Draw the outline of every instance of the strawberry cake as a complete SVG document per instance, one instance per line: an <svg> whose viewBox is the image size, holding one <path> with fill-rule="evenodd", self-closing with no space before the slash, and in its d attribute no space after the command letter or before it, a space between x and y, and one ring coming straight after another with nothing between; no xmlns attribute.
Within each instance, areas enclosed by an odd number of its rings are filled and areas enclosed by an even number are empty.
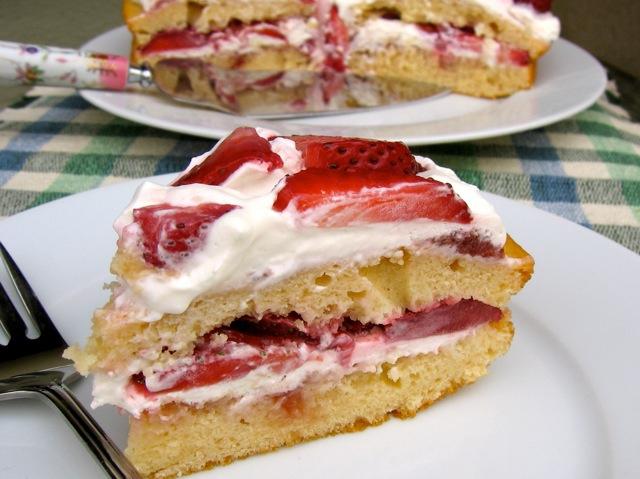
<svg viewBox="0 0 640 479"><path fill-rule="evenodd" d="M187 170L168 186L145 182L114 225L119 237L111 271L118 277L111 287L111 300L94 314L92 334L84 348L76 346L66 351L82 374L94 374L94 406L112 404L131 415L127 455L145 477L170 477L196 471L273 449L382 422L392 415L407 418L440 398L486 374L489 363L508 350L514 330L506 304L527 282L533 271L533 259L507 235L498 215L477 189L427 158L413 156L403 143L351 138L311 136L282 136L264 129L239 128L208 152L193 159Z"/></svg>
<svg viewBox="0 0 640 479"><path fill-rule="evenodd" d="M230 105L249 105L272 99L289 100L295 105L315 97L328 101L342 90L347 81L352 102L364 104L381 95L409 98L434 84L463 94L492 98L505 96L530 87L534 80L537 60L559 35L559 21L550 11L552 0L190 0L124 0L124 16L133 38L131 55L134 62L156 66L158 82L166 89L182 96ZM320 75L304 75L311 70Z"/></svg>

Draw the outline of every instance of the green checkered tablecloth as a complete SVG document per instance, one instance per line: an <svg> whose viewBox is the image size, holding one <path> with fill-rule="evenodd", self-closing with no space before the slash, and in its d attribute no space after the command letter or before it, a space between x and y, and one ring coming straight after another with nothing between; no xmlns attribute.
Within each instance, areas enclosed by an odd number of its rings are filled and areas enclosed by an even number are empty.
<svg viewBox="0 0 640 479"><path fill-rule="evenodd" d="M413 152L432 157L436 162L454 169L463 179L484 189L555 213L609 237L640 254L640 124L633 122L622 107L614 84L610 83L606 94L591 108L565 121L524 133L472 142L420 147ZM7 216L67 195L129 179L180 171L186 166L190 158L210 148L212 141L163 131L122 120L93 107L71 91L36 89L25 99L0 112L0 216Z"/></svg>

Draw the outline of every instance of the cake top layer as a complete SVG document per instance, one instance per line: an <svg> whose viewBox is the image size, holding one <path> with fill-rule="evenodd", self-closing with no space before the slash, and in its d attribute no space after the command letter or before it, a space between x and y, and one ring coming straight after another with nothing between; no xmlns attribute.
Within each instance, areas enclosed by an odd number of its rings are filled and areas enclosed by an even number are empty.
<svg viewBox="0 0 640 479"><path fill-rule="evenodd" d="M553 41L559 36L560 26L558 19L550 12L551 0L459 0L460 6L470 5L483 8L504 20L526 29L533 35L545 41ZM330 4L334 4L338 6L341 16L349 22L356 16L356 12L374 3L383 8L387 6L385 2L377 0L297 0L305 2L310 1L318 5L320 9L327 9ZM145 11L149 11L171 3L177 2L181 0L137 0ZM246 0L241 2L247 5L263 3L269 3L269 0ZM213 5L219 4L219 0L199 0L198 4ZM455 1L451 8L456 8ZM388 2L393 5L398 2Z"/></svg>
<svg viewBox="0 0 640 479"><path fill-rule="evenodd" d="M199 294L231 291L235 289L260 289L302 271L328 264L340 264L346 268L368 264L382 256L402 256L402 249L418 252L435 248L444 253L469 254L491 260L502 260L506 233L498 215L474 186L464 183L450 170L438 166L430 159L413 156L402 143L326 137L280 137L274 132L241 127L210 151L193 159L188 169L168 187L146 182L139 188L133 200L114 225L119 237L119 253L130 257L137 265L136 272L123 278L123 289L116 299L129 307L136 304L140 313L136 320L152 321L167 313L182 313Z"/></svg>

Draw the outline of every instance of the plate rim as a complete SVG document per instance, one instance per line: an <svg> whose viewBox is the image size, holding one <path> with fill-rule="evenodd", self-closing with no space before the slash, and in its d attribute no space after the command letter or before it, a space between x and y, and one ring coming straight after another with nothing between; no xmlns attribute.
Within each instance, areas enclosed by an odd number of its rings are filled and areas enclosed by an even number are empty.
<svg viewBox="0 0 640 479"><path fill-rule="evenodd" d="M410 146L416 146L436 144L442 144L491 138L513 134L534 129L560 121L576 114L586 109L596 102L606 89L607 81L606 71L597 59L590 53L581 47L563 38L558 38L555 42L566 48L571 48L588 59L594 69L594 83L598 84L590 93L569 107L532 120L519 123L446 134L417 135L409 136L398 136L395 140L404 142ZM156 118L143 115L130 109L123 109L111 103L97 91L83 89L79 91L80 96L94 106L116 116L141 124L177 133L190 135L206 138L218 139L229 133L236 125L238 117L229 118L230 126L228 130L214 129L209 131L202 127L186 126L178 122L173 122L164 118ZM86 42L81 46L81 50L93 50L92 44L117 35L128 35L127 26L123 25L97 35ZM316 125L312 125L297 123L293 121L280 121L272 125L277 129L278 124L309 129ZM535 89L535 83L532 89L519 92L525 94ZM183 104L175 104L183 108L193 108ZM462 96L451 93L451 96ZM448 119L436 121L446 121L454 118ZM326 126L316 126L321 129ZM270 125L267 120L265 126Z"/></svg>

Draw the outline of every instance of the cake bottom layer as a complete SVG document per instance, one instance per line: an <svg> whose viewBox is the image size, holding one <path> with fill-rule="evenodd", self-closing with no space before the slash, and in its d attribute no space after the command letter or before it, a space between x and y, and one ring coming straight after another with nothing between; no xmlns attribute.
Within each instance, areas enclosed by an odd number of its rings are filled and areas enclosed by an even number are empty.
<svg viewBox="0 0 640 479"><path fill-rule="evenodd" d="M535 61L521 65L514 62L504 62L492 65L479 60L450 55L441 55L437 51L391 45L386 48L375 52L363 51L351 52L349 60L349 69L357 74L367 75L375 75L402 80L410 79L414 82L423 82L450 89L454 92L477 97L496 98L510 95L520 90L530 88L535 79L536 65Z"/></svg>
<svg viewBox="0 0 640 479"><path fill-rule="evenodd" d="M454 344L443 348L437 354L433 353L399 359L394 365L385 364L375 373L355 373L345 377L334 387L310 386L287 395L269 398L241 409L234 409L230 403L218 402L198 408L177 404L166 406L154 414L144 414L138 419L132 419L127 454L138 469L146 477L160 478L171 477L201 470L274 449L333 434L358 430L383 422L392 416L404 418L412 417L422 408L486 374L488 365L508 349L514 333L509 313L505 312L501 320L479 327L475 332Z"/></svg>

